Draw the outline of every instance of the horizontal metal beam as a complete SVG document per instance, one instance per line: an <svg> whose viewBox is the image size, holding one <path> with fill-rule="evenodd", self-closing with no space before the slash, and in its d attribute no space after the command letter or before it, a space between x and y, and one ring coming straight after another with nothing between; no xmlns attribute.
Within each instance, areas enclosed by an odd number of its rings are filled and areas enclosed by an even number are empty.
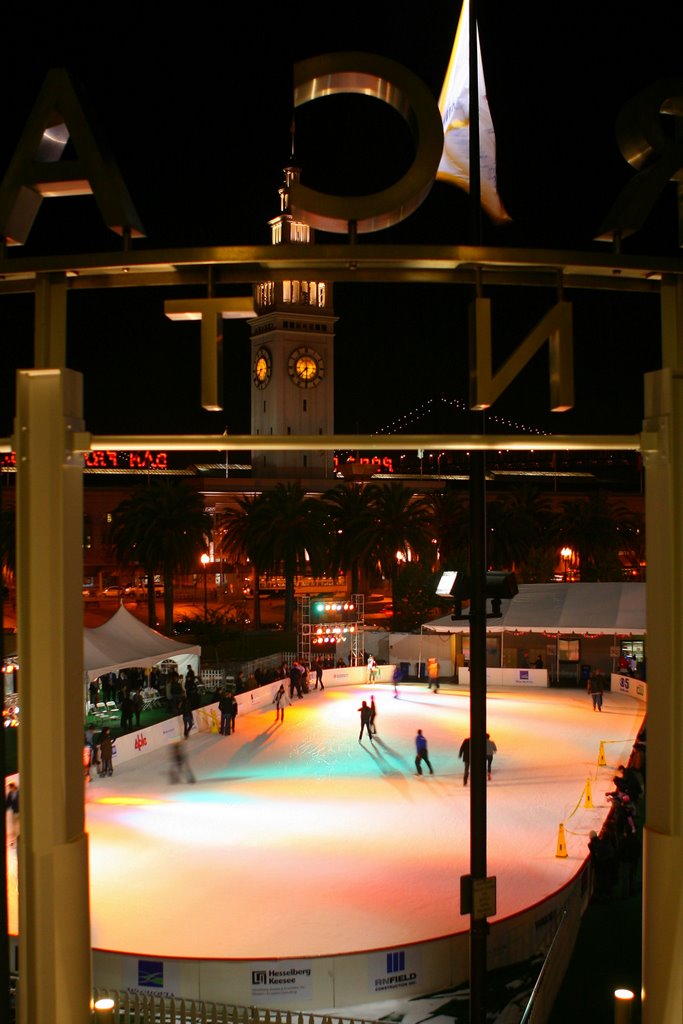
<svg viewBox="0 0 683 1024"><path fill-rule="evenodd" d="M333 280L367 282L378 281L453 283L471 284L483 273L485 283L546 286L562 286L603 290L658 290L662 275L683 276L683 259L606 253L455 246L289 244L285 245L208 247L187 249L148 250L45 257L6 257L0 261L0 294L28 290L38 274L65 273L72 289L202 284L211 267L214 283L252 283L268 276L275 278L290 274L324 273Z"/></svg>
<svg viewBox="0 0 683 1024"><path fill-rule="evenodd" d="M232 435L130 435L126 436L85 434L73 437L74 450L119 450L220 451L314 451L347 450L373 451L406 450L490 451L497 450L570 450L577 451L600 450L641 450L641 435L570 436L564 435L536 436L416 434L384 435Z"/></svg>

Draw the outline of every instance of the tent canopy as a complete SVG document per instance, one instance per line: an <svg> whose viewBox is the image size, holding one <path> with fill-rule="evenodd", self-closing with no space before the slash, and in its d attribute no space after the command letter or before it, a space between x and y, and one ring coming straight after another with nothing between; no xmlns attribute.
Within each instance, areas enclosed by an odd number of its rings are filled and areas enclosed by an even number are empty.
<svg viewBox="0 0 683 1024"><path fill-rule="evenodd" d="M201 646L182 643L171 639L145 625L121 605L113 617L101 626L84 629L84 671L90 681L103 674L124 668L152 666L168 658L184 658L189 655L200 656Z"/></svg>
<svg viewBox="0 0 683 1024"><path fill-rule="evenodd" d="M487 620L487 632L541 632L643 635L646 631L646 583L577 583L521 584L517 595L513 599L501 601L502 618ZM423 624L424 631L442 633L469 632L469 620L453 620L450 615Z"/></svg>

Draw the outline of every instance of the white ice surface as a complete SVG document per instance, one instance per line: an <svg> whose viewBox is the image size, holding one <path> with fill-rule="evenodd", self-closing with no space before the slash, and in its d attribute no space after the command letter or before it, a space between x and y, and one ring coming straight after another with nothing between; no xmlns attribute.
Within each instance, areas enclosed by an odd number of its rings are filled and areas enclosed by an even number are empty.
<svg viewBox="0 0 683 1024"><path fill-rule="evenodd" d="M459 877L469 871L469 788L463 788L458 749L469 728L469 693L410 687L394 700L392 686L372 685L378 709L376 742L358 742L360 701L369 697L370 686L314 692L286 709L284 725L276 725L274 707L241 715L234 736L197 733L185 744L197 784L169 785L167 751L154 752L116 768L112 779L96 779L87 789L87 826L90 844L92 943L95 948L170 957L251 959L324 955L388 947L467 930L469 919L459 916ZM557 890L573 876L585 858L588 832L603 822L615 767L627 759L643 717L643 705L619 694L606 694L602 713L592 712L589 696L580 691L505 691L488 693L488 728L498 747L488 788L488 874L497 876L498 917L507 916ZM415 777L414 735L419 726L427 737L435 776ZM559 823L564 823L568 857L557 857ZM10 927L16 929L16 893L10 897ZM590 782L593 809L584 807L586 780ZM602 740L608 766L597 767Z"/></svg>

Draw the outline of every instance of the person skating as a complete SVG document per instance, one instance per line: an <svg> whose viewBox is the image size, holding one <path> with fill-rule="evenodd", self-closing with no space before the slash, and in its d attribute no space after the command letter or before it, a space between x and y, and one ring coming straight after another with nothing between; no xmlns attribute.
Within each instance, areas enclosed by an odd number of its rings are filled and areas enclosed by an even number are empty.
<svg viewBox="0 0 683 1024"><path fill-rule="evenodd" d="M10 846L16 845L20 833L19 800L19 790L16 782L10 782L7 787L5 805L6 810L7 832L7 836Z"/></svg>
<svg viewBox="0 0 683 1024"><path fill-rule="evenodd" d="M361 742L364 730L366 729L368 736L371 741L373 740L371 725L371 709L366 701L362 701L361 708L357 709L360 713L360 717L361 725L359 737L359 742Z"/></svg>
<svg viewBox="0 0 683 1024"><path fill-rule="evenodd" d="M464 762L464 768L463 785L466 786L468 782L470 763L470 737L466 737L462 743L459 752L459 756Z"/></svg>
<svg viewBox="0 0 683 1024"><path fill-rule="evenodd" d="M171 763L169 774L171 784L176 784L184 777L186 782L194 784L196 780L189 763L182 741L177 741L172 744L170 751Z"/></svg>
<svg viewBox="0 0 683 1024"><path fill-rule="evenodd" d="M486 753L487 775L488 780L491 780L492 776L492 763L494 754L497 752L497 747L494 741L490 737L490 735L487 731L486 736Z"/></svg>
<svg viewBox="0 0 683 1024"><path fill-rule="evenodd" d="M376 735L377 733L376 723L377 711L375 700L373 695L370 702L370 731L372 735Z"/></svg>
<svg viewBox="0 0 683 1024"><path fill-rule="evenodd" d="M287 695L285 688L284 683L281 683L272 702L276 705L276 724L279 720L284 724L284 710L285 704L291 706L291 701Z"/></svg>
<svg viewBox="0 0 683 1024"><path fill-rule="evenodd" d="M423 775L422 770L421 763L423 760L429 770L430 774L434 774L433 769L428 754L428 748L427 741L423 734L421 729L418 729L415 740L416 748L416 753L415 764L417 775Z"/></svg>
<svg viewBox="0 0 683 1024"><path fill-rule="evenodd" d="M602 711L603 695L604 688L601 675L593 670L589 676L587 686L587 692L591 695L592 699L593 710Z"/></svg>
<svg viewBox="0 0 683 1024"><path fill-rule="evenodd" d="M184 739L187 739L195 723L193 713L191 702L189 697L186 693L181 700L180 711L182 716L184 731Z"/></svg>
<svg viewBox="0 0 683 1024"><path fill-rule="evenodd" d="M112 760L113 754L113 741L109 727L105 727L102 731L99 744L102 769L101 774L103 777L107 776L111 777L113 774Z"/></svg>

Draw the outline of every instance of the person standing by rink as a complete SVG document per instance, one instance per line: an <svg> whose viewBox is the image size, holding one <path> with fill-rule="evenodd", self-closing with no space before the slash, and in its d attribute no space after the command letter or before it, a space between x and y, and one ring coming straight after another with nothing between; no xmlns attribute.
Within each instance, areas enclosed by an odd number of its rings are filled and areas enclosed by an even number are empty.
<svg viewBox="0 0 683 1024"><path fill-rule="evenodd" d="M434 774L433 769L428 754L428 748L427 741L423 734L421 729L418 729L415 740L416 748L416 756L415 761L416 773L421 776L422 774L421 762L424 761L429 770L430 774Z"/></svg>
<svg viewBox="0 0 683 1024"><path fill-rule="evenodd" d="M497 752L497 747L494 741L490 737L490 735L487 731L486 736L486 753L487 775L488 780L491 780L492 776L492 763L494 754Z"/></svg>
<svg viewBox="0 0 683 1024"><path fill-rule="evenodd" d="M602 711L603 693L603 684L601 675L594 670L589 676L587 686L587 691L592 697L593 710Z"/></svg>
<svg viewBox="0 0 683 1024"><path fill-rule="evenodd" d="M371 653L368 657L367 661L368 681L371 683L375 681L376 675L376 661L373 655Z"/></svg>
<svg viewBox="0 0 683 1024"><path fill-rule="evenodd" d="M235 733L236 720L239 708L235 693L229 695L229 703L230 707L229 712L230 717L229 726L229 732L233 734Z"/></svg>
<svg viewBox="0 0 683 1024"><path fill-rule="evenodd" d="M361 742L364 729L366 729L368 736L371 741L373 740L371 725L371 709L366 701L362 701L361 708L357 709L360 713L360 717L361 725L359 737L359 742Z"/></svg>
<svg viewBox="0 0 683 1024"><path fill-rule="evenodd" d="M285 688L284 683L281 683L272 702L276 705L276 724L279 720L284 724L284 710L285 704L291 706L291 701L288 697Z"/></svg>
<svg viewBox="0 0 683 1024"><path fill-rule="evenodd" d="M221 690L218 702L218 709L220 713L220 726L219 731L221 736L226 736L230 734L230 709L231 711L230 695L226 688Z"/></svg>
<svg viewBox="0 0 683 1024"><path fill-rule="evenodd" d="M459 752L459 756L464 762L464 768L463 785L466 786L468 782L470 765L470 737L466 737L462 743Z"/></svg>

